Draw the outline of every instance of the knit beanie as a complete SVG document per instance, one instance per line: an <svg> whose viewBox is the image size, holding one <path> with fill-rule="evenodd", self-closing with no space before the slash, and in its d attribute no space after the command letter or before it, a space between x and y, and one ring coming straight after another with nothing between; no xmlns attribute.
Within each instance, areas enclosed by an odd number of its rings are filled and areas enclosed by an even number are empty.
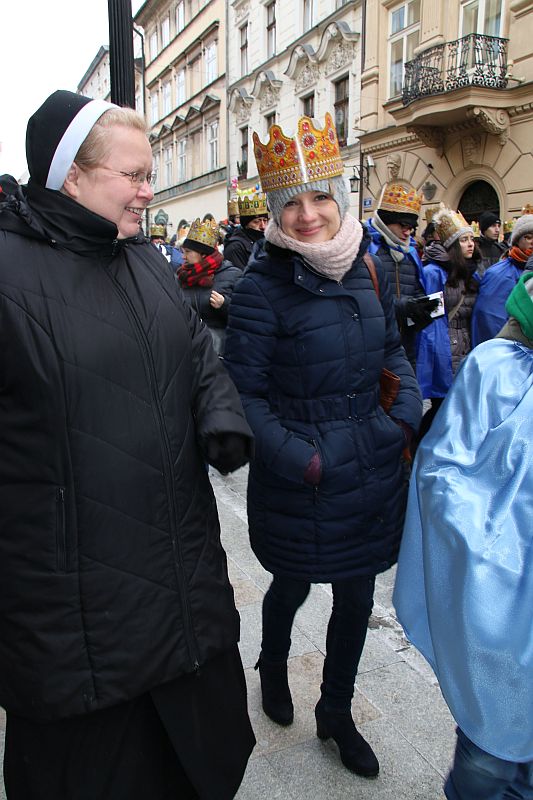
<svg viewBox="0 0 533 800"><path fill-rule="evenodd" d="M269 208L276 223L279 225L280 221L281 212L285 204L296 195L304 192L313 191L326 193L331 195L338 205L341 221L341 223L349 209L349 193L346 180L343 176L338 176L323 180L311 181L287 188L277 189L267 192L267 197Z"/></svg>
<svg viewBox="0 0 533 800"><path fill-rule="evenodd" d="M268 215L248 216L244 215L240 215L240 224L242 228L246 228L249 222L250 222L256 219L263 219L268 220Z"/></svg>
<svg viewBox="0 0 533 800"><path fill-rule="evenodd" d="M63 185L64 181L81 145L100 116L108 110L116 106L101 100L96 100L64 90L58 90L48 97L28 121L26 136L26 156L31 180L42 187L58 191Z"/></svg>
<svg viewBox="0 0 533 800"><path fill-rule="evenodd" d="M533 233L533 214L525 214L516 220L513 229L510 240L511 246L516 245L518 241L524 234Z"/></svg>
<svg viewBox="0 0 533 800"><path fill-rule="evenodd" d="M501 220L495 212L485 211L480 215L479 220L479 228L482 235L486 229L490 227L497 222L501 224Z"/></svg>
<svg viewBox="0 0 533 800"><path fill-rule="evenodd" d="M518 282L507 299L505 307L508 314L517 320L523 332L528 339L533 339L533 272L529 271L522 274Z"/></svg>
<svg viewBox="0 0 533 800"><path fill-rule="evenodd" d="M378 209L376 212L383 223L387 226L391 224L403 224L409 225L413 228L416 228L418 224L418 216L407 212L391 211L384 209Z"/></svg>

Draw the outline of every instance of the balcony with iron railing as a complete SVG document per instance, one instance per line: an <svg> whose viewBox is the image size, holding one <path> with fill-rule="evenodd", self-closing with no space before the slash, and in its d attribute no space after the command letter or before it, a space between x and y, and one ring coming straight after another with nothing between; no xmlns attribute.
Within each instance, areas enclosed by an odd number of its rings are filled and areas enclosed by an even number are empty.
<svg viewBox="0 0 533 800"><path fill-rule="evenodd" d="M507 39L473 33L454 41L431 47L419 53L417 57L405 64L405 73L402 100L404 107L421 98L442 94L466 87L479 87L493 89L505 89L507 85Z"/></svg>

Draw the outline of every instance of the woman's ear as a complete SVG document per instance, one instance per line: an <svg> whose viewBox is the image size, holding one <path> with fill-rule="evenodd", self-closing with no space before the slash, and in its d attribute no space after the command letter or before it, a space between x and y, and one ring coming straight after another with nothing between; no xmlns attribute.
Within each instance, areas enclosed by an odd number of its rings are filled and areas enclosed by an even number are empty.
<svg viewBox="0 0 533 800"><path fill-rule="evenodd" d="M66 177L63 184L62 191L66 194L75 199L79 196L79 180L81 172L77 164L74 161L67 173Z"/></svg>

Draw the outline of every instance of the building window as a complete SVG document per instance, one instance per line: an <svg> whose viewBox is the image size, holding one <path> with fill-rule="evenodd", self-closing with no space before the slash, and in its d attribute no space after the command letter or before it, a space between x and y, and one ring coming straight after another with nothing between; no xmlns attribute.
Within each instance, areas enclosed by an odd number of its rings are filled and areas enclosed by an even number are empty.
<svg viewBox="0 0 533 800"><path fill-rule="evenodd" d="M153 60L157 57L158 53L158 38L157 31L154 31L151 35L149 39L149 43L150 59Z"/></svg>
<svg viewBox="0 0 533 800"><path fill-rule="evenodd" d="M268 133L270 129L276 122L276 116L275 112L272 112L264 116L265 128L265 135L268 136Z"/></svg>
<svg viewBox="0 0 533 800"><path fill-rule="evenodd" d="M171 186L173 182L173 146L169 145L163 149L164 165L164 178L166 186Z"/></svg>
<svg viewBox="0 0 533 800"><path fill-rule="evenodd" d="M185 102L186 98L185 75L185 69L183 68L177 71L175 78L176 98L176 105L177 107L181 105Z"/></svg>
<svg viewBox="0 0 533 800"><path fill-rule="evenodd" d="M276 5L275 1L270 3L266 7L267 25L266 23L267 45L267 59L276 54Z"/></svg>
<svg viewBox="0 0 533 800"><path fill-rule="evenodd" d="M176 34L178 34L184 29L185 25L185 0L180 0L176 7L175 22L176 20Z"/></svg>
<svg viewBox="0 0 533 800"><path fill-rule="evenodd" d="M150 117L152 125L156 124L159 118L158 99L158 94L157 90L150 93Z"/></svg>
<svg viewBox="0 0 533 800"><path fill-rule="evenodd" d="M177 146L177 179L178 183L185 181L187 176L186 153L186 139L184 138L179 140Z"/></svg>
<svg viewBox="0 0 533 800"><path fill-rule="evenodd" d="M217 62L217 46L215 41L206 48L205 53L206 84L208 84L214 81L218 77Z"/></svg>
<svg viewBox="0 0 533 800"><path fill-rule="evenodd" d="M240 31L239 37L240 45L240 62L241 76L247 75L248 71L248 28L247 24L239 29Z"/></svg>
<svg viewBox="0 0 533 800"><path fill-rule="evenodd" d="M389 97L395 97L401 95L402 91L404 74L404 64L414 58L414 52L419 43L420 23L420 0L411 0L390 11L390 36L389 41L390 63L390 76Z"/></svg>
<svg viewBox="0 0 533 800"><path fill-rule="evenodd" d="M314 117L315 99L314 93L302 98L302 111L303 115L312 118Z"/></svg>
<svg viewBox="0 0 533 800"><path fill-rule="evenodd" d="M477 33L488 36L501 37L501 18L502 4L501 0L466 0L461 7L461 36Z"/></svg>
<svg viewBox="0 0 533 800"><path fill-rule="evenodd" d="M168 81L163 84L162 90L163 110L163 116L169 115L172 109L171 92L171 83L172 82Z"/></svg>
<svg viewBox="0 0 533 800"><path fill-rule="evenodd" d="M167 15L162 21L161 26L161 37L162 49L169 45L170 39L170 19Z"/></svg>
<svg viewBox="0 0 533 800"><path fill-rule="evenodd" d="M218 168L218 121L214 121L207 126L207 152L208 170L210 171Z"/></svg>
<svg viewBox="0 0 533 800"><path fill-rule="evenodd" d="M303 0L303 30L306 31L313 27L317 21L317 17L316 0Z"/></svg>
<svg viewBox="0 0 533 800"><path fill-rule="evenodd" d="M153 160L152 171L155 175L154 191L158 191L160 184L160 173L159 169L160 165L160 157L159 153L153 155Z"/></svg>
<svg viewBox="0 0 533 800"><path fill-rule="evenodd" d="M241 133L240 156L240 160L237 164L238 177L246 177L248 170L248 125L240 129Z"/></svg>
<svg viewBox="0 0 533 800"><path fill-rule="evenodd" d="M334 83L335 91L335 100L334 104L335 124L340 147L345 146L347 141L348 134L349 112L349 79L347 75Z"/></svg>

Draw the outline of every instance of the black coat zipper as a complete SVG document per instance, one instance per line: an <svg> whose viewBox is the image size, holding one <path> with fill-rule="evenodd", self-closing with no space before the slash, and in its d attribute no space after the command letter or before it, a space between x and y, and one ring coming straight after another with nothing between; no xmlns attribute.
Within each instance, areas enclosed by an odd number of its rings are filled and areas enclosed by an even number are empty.
<svg viewBox="0 0 533 800"><path fill-rule="evenodd" d="M57 570L64 572L68 571L67 570L66 526L65 511L65 489L59 486L56 491L56 558Z"/></svg>
<svg viewBox="0 0 533 800"><path fill-rule="evenodd" d="M171 538L176 576L184 617L185 633L191 664L195 672L199 671L199 665L197 649L195 642L191 611L186 588L186 582L183 567L181 547L177 533L178 528L177 513L173 488L174 484L171 451L160 401L156 388L157 384L155 370L149 345L144 330L133 305L126 292L110 272L106 270L108 276L118 296L132 320L136 331L138 340L148 373L150 388L162 441L164 446L164 453L167 467L164 474L169 504L171 511L170 516L172 528Z"/></svg>

